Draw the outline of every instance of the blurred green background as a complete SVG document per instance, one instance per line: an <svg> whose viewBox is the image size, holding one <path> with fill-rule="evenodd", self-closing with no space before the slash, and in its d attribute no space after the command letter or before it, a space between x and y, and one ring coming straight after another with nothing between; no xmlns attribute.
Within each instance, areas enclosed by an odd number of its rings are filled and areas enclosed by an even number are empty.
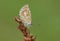
<svg viewBox="0 0 60 41"><path fill-rule="evenodd" d="M17 16L18 16L19 12L19 11L23 5L24 6L25 4L29 4L30 5L30 9L32 14L32 27L30 29L32 34L33 33L36 37L37 35L37 37L36 41L60 41L60 0L0 0L0 41L23 41L23 36L21 32L22 31L19 31L17 27L18 27L18 23L16 21L15 23L14 17Z"/></svg>

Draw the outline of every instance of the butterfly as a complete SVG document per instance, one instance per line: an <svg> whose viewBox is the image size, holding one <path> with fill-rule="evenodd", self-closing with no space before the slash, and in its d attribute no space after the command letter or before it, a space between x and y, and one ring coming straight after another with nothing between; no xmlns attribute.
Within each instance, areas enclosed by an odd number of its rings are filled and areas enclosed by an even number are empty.
<svg viewBox="0 0 60 41"><path fill-rule="evenodd" d="M31 20L32 22L31 17L31 12L28 4L24 5L20 10L19 13L20 19L21 19L23 24L24 24L25 27L31 27L31 23L32 25Z"/></svg>

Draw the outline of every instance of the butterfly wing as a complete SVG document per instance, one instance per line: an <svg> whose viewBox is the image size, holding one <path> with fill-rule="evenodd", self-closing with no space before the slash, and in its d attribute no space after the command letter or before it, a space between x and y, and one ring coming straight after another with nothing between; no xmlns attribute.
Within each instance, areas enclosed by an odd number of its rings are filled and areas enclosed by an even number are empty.
<svg viewBox="0 0 60 41"><path fill-rule="evenodd" d="M20 18L22 21L24 25L24 26L29 27L31 26L31 13L28 5L26 5L22 7L19 13Z"/></svg>

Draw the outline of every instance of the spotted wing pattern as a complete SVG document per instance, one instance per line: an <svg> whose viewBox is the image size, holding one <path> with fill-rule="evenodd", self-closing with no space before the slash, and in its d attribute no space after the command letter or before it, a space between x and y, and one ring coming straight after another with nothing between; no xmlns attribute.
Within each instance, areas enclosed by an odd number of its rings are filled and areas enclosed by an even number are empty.
<svg viewBox="0 0 60 41"><path fill-rule="evenodd" d="M24 25L24 26L29 27L31 26L31 13L28 5L24 5L21 9L19 13L20 18L22 21Z"/></svg>

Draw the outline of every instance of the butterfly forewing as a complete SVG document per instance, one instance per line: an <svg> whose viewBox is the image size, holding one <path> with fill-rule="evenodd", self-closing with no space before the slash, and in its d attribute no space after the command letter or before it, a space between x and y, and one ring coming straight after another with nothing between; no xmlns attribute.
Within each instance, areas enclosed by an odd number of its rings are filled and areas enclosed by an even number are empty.
<svg viewBox="0 0 60 41"><path fill-rule="evenodd" d="M32 26L31 25L31 13L28 5L26 5L22 7L19 13L20 18L25 26L28 27Z"/></svg>

